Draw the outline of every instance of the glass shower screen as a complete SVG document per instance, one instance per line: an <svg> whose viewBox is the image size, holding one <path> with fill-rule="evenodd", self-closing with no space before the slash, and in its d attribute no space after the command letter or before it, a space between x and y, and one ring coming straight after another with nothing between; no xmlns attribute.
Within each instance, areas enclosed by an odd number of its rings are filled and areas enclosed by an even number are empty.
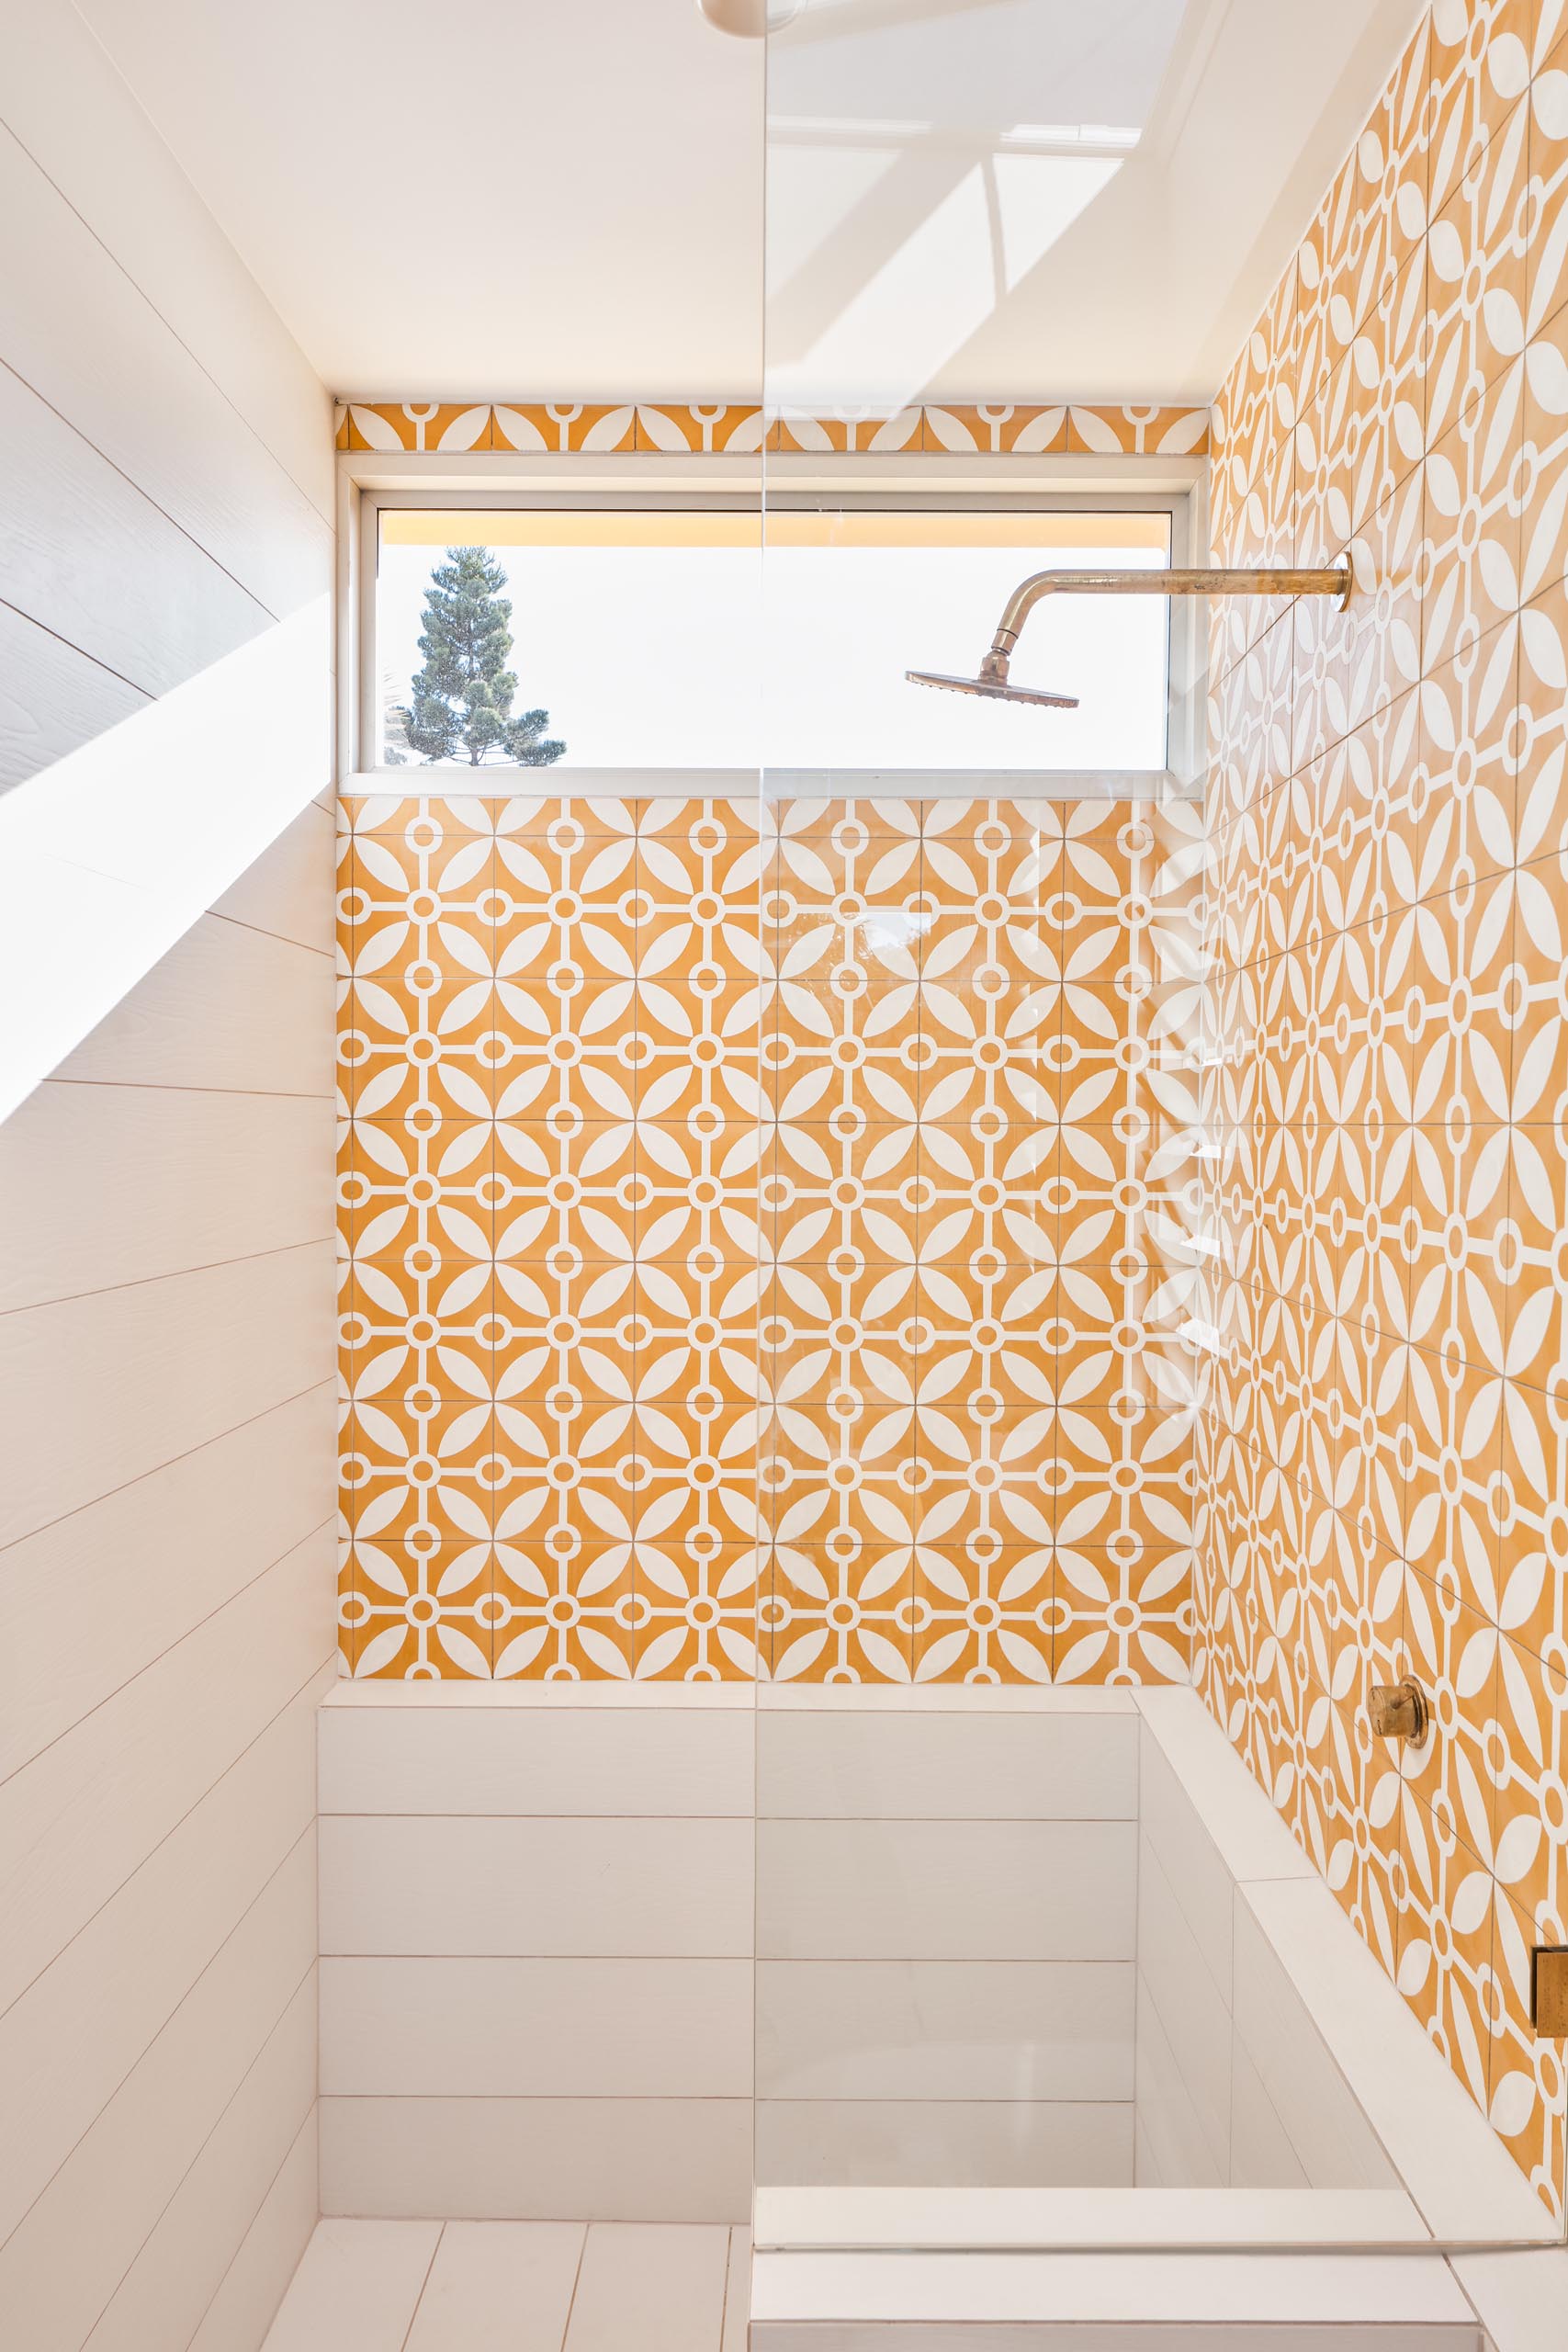
<svg viewBox="0 0 1568 2352"><path fill-rule="evenodd" d="M1215 1398L1213 1269L1234 1201L1216 1187L1226 1032L1204 989L1213 876L1190 710L1201 705L1210 611L1141 594L1045 599L1013 650L1012 681L1070 697L1070 707L990 701L909 683L911 669L976 675L1010 592L1031 572L1201 566L1206 413L1050 406L1053 345L1025 325L1066 314L1119 171L1132 168L1183 12L1155 0L1085 13L1031 0L977 6L802 0L768 36L760 867L761 1074L758 1123L756 2226L761 2247L1361 2244L1542 2236L1551 2220L1193 1686L1203 1509L1245 1524ZM1256 1541L1289 1544L1288 1500L1259 1494ZM1409 2117L1442 2110L1443 2132L1411 2134Z"/></svg>

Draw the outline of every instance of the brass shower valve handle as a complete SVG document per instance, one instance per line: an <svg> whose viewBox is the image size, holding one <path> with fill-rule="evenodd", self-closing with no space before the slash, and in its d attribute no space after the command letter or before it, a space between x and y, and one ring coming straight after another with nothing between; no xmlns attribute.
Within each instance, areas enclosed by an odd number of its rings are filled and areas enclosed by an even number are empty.
<svg viewBox="0 0 1568 2352"><path fill-rule="evenodd" d="M1368 1711L1371 1731L1379 1737L1393 1739L1418 1747L1424 1743L1430 1730L1431 1710L1426 1692L1415 1679L1407 1678L1393 1685L1374 1685L1369 1693Z"/></svg>

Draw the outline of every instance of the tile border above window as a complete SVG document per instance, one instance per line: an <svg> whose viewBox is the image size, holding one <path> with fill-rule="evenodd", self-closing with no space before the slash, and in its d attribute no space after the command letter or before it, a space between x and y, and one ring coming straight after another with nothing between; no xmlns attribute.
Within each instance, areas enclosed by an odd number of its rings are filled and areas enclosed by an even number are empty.
<svg viewBox="0 0 1568 2352"><path fill-rule="evenodd" d="M525 454L755 454L763 450L808 454L1057 455L1203 457L1210 451L1210 410L1205 406L1065 403L922 405L887 413L849 408L814 414L743 403L480 403L432 401L336 403L335 446L339 451Z"/></svg>

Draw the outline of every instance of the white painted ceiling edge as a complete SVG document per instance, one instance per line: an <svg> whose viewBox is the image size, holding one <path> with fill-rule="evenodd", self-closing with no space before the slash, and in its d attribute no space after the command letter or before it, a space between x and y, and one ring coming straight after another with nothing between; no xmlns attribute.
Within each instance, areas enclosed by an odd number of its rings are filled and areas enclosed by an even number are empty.
<svg viewBox="0 0 1568 2352"><path fill-rule="evenodd" d="M690 0L450 0L439 13L405 0L346 14L286 0L259 14L194 0L80 0L84 13L246 265L327 384L361 399L757 399L766 328L769 393L814 400L1209 400L1363 121L1418 14L1416 0L806 0L770 42L728 38ZM763 316L763 157L773 171L767 253L774 288Z"/></svg>

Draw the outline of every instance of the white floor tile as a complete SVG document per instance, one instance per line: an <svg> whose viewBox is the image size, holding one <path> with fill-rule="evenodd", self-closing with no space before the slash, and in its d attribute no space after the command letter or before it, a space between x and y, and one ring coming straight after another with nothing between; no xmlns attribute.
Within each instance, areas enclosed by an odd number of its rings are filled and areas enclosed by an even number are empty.
<svg viewBox="0 0 1568 2352"><path fill-rule="evenodd" d="M442 2233L438 2222L383 2222L334 2219L319 2222L268 2334L263 2352L341 2352L351 2345L355 2352L400 2352Z"/></svg>
<svg viewBox="0 0 1568 2352"><path fill-rule="evenodd" d="M731 2233L722 2227L613 2224L595 2224L589 2230L567 2337L567 2352L721 2352Z"/></svg>
<svg viewBox="0 0 1568 2352"><path fill-rule="evenodd" d="M576 2223L454 2222L446 2223L408 2337L404 2352L561 2352L583 2251L585 2228Z"/></svg>

